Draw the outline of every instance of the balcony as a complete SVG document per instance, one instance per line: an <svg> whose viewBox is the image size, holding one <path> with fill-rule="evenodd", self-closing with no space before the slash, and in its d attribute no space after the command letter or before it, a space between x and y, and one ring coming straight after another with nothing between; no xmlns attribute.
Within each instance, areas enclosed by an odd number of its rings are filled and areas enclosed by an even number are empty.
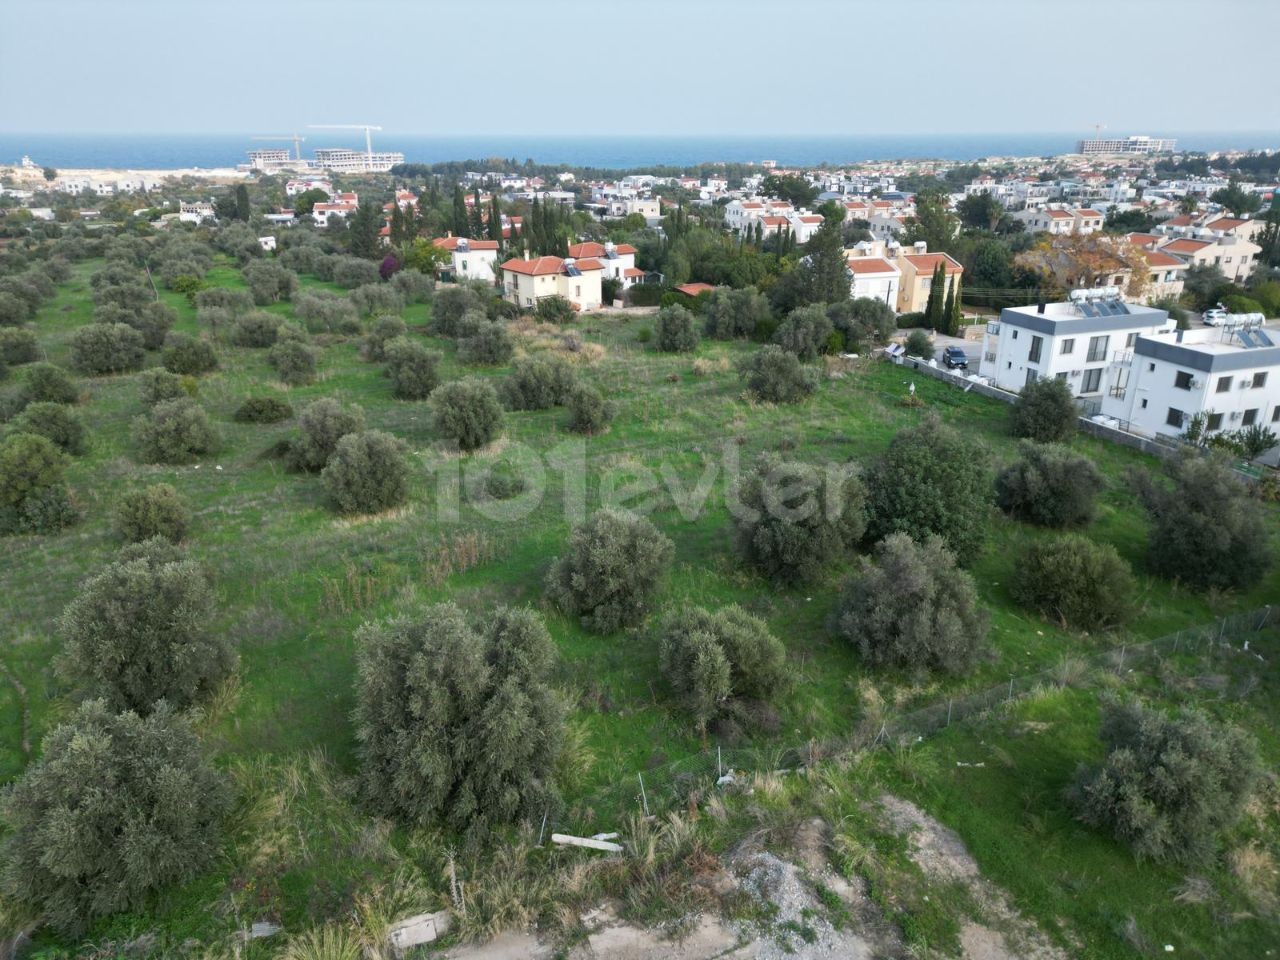
<svg viewBox="0 0 1280 960"><path fill-rule="evenodd" d="M1000 330L1000 324L997 322L989 322L986 326L986 333L992 336L999 336Z"/></svg>
<svg viewBox="0 0 1280 960"><path fill-rule="evenodd" d="M1133 352L1128 350L1114 351L1111 363L1114 365L1123 366L1131 366L1133 359Z"/></svg>
<svg viewBox="0 0 1280 960"><path fill-rule="evenodd" d="M1111 386L1108 392L1110 397L1116 399L1123 399L1125 396L1127 388L1126 386Z"/></svg>

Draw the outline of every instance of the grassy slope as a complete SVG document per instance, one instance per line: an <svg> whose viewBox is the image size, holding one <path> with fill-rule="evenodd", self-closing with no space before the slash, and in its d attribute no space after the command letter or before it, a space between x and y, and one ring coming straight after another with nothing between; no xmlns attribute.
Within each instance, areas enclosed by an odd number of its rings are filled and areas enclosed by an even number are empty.
<svg viewBox="0 0 1280 960"><path fill-rule="evenodd" d="M559 475L551 472L543 505L518 522L485 519L464 507L460 524L438 523L431 469L442 465L425 405L395 401L377 366L360 361L354 340L325 342L319 383L289 392L295 408L318 396L334 396L364 406L370 424L401 435L420 458L410 507L391 520L341 522L326 508L319 478L288 474L264 452L294 427L238 425L229 416L242 397L273 382L264 352L219 345L222 370L201 380L199 395L224 433L224 450L194 467L140 466L132 457L128 425L140 413L135 377L86 379L82 409L94 446L71 470L70 481L85 520L60 536L12 540L0 571L0 608L10 629L3 661L27 689L33 744L67 707L49 665L57 651L56 618L82 578L96 570L117 547L109 526L117 494L134 484L167 480L189 499L197 513L192 550L212 569L224 604L216 627L234 634L241 653L240 689L212 724L209 740L228 764L286 763L321 748L343 773L354 773L351 726L352 633L364 619L385 616L414 601L450 598L479 612L498 602L539 603L542 577L567 534ZM823 385L815 400L794 408L748 406L731 371L695 377L688 357L663 357L635 342L640 321L594 320L583 336L605 346L605 358L585 373L620 405L613 429L586 443L588 510L600 505L602 490L634 479L636 467L673 468L688 489L728 440L738 445L743 459L781 445L812 461L872 458L899 428L918 421L924 411L901 406L904 371L879 363ZM776 593L738 568L727 514L715 496L695 520L685 520L665 497L657 495L652 517L677 543L677 565L662 602L741 603L767 617L802 672L803 680L783 703L780 742L791 744L845 733L858 716L856 685L865 674L853 653L829 640L823 630L842 571L807 590ZM615 813L635 771L701 751L686 722L666 709L655 681L655 653L642 637L595 638L548 610L549 624L565 658L564 683L584 704L578 714L596 761L569 791L574 805L565 825ZM1072 637L1015 609L1005 590L1017 545L1041 533L992 517L992 545L972 568L993 615L995 658L971 678L923 686L904 676L871 677L888 699L909 706L948 691L978 688L1053 663L1065 649L1095 649L1133 637L1151 637L1280 595L1280 569L1246 595L1207 600L1141 576L1143 612L1125 637ZM343 904L362 872L361 857L339 848L289 866L266 907L293 923ZM1003 405L923 379L916 387L926 406L984 441L998 462L1013 458ZM37 317L38 334L51 359L66 363L68 336L90 317L87 278L101 263L86 263ZM233 851L223 869L156 907L170 925L200 933L226 921L200 916L203 903L258 870ZM1136 567L1142 562L1145 523L1119 482L1108 493L1091 535L1113 543ZM563 410L508 415L506 435L543 452L566 440ZM0 780L23 768L21 708L11 687L0 684ZM1075 442L1114 480L1148 458L1083 437ZM707 343L698 356L733 359L750 345ZM180 312L179 330L196 333L194 313L180 296L164 295ZM444 376L460 375L449 342L427 340L445 354ZM239 286L237 271L223 265L209 275L213 283ZM429 308L416 305L404 315L421 337ZM476 547L484 563L450 561ZM627 785L595 803L591 796L618 782ZM321 818L360 817L344 805ZM316 901L314 889L333 886L333 897ZM608 712L593 708L607 694Z"/></svg>

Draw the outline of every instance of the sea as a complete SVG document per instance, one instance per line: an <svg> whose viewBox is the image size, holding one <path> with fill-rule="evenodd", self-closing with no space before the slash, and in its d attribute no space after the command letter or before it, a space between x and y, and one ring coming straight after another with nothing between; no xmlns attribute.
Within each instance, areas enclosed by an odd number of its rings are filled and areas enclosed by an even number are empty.
<svg viewBox="0 0 1280 960"><path fill-rule="evenodd" d="M995 156L1046 157L1074 151L1078 136L1070 133L998 133L814 136L621 136L437 135L388 131L375 134L374 149L404 152L407 162L434 163L499 157L555 165L620 169L662 165L688 167L703 163L776 161L789 167L898 159L966 161ZM140 169L223 168L246 162L246 151L277 145L252 139L253 133L179 134L73 134L0 132L0 164L14 163L25 155L41 165L61 168ZM1252 132L1150 133L1154 136L1176 137L1180 151L1280 149L1280 130ZM304 158L317 146L364 147L363 136L305 131Z"/></svg>

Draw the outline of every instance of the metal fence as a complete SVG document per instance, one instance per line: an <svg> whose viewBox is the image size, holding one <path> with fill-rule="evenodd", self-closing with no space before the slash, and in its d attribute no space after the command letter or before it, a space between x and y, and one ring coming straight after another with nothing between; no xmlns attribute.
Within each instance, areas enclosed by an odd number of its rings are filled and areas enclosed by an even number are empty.
<svg viewBox="0 0 1280 960"><path fill-rule="evenodd" d="M865 718L845 736L791 746L726 748L714 744L702 753L636 772L580 800L553 821L556 831L590 833L602 817L615 817L628 810L654 815L689 803L692 798L708 795L722 777L768 772L791 772L862 751L917 742L951 726L988 715L993 711L1048 688L1067 686L1094 670L1122 673L1154 670L1170 658L1182 656L1225 656L1248 651L1249 637L1270 626L1280 626L1280 611L1267 606L1227 616L1152 640L1126 644L1086 657L1068 657L1051 668L1017 676L979 691L952 696L918 709Z"/></svg>

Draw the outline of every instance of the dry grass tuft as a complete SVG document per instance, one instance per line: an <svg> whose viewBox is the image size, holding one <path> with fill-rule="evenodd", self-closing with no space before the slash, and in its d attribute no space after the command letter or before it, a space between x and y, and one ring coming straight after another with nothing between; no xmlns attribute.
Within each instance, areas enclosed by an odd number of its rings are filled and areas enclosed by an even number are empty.
<svg viewBox="0 0 1280 960"><path fill-rule="evenodd" d="M447 536L442 536L424 552L422 559L423 579L431 585L440 585L454 575L473 569L496 558L498 553L494 541L478 531L468 531Z"/></svg>
<svg viewBox="0 0 1280 960"><path fill-rule="evenodd" d="M1254 842L1232 850L1227 856L1227 863L1231 872L1239 882L1247 898L1259 909L1269 913L1277 909L1276 884L1277 871L1273 853Z"/></svg>
<svg viewBox="0 0 1280 960"><path fill-rule="evenodd" d="M699 358L694 361L692 368L692 372L698 376L706 376L715 373L722 373L731 370L731 364L727 358L721 357L713 360L709 358Z"/></svg>

